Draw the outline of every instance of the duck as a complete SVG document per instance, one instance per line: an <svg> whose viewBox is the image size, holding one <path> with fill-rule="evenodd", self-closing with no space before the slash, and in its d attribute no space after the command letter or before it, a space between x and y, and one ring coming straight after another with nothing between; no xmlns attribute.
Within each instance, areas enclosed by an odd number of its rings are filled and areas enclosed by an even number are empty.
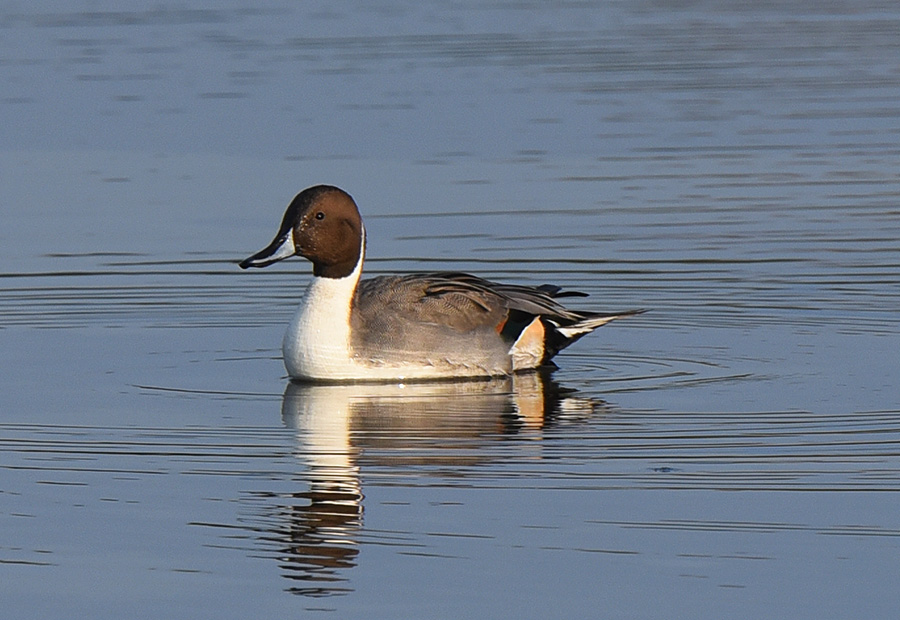
<svg viewBox="0 0 900 620"><path fill-rule="evenodd" d="M587 295L548 284L533 286L499 283L465 273L450 271L411 273L361 279L366 251L366 231L357 204L348 192L332 185L316 185L299 192L287 207L276 236L268 246L238 263L241 269L262 268L297 255L311 262L313 275L301 303L287 329L282 344L284 364L291 380L319 382L402 381L498 377L556 367L551 358L590 332L614 320L642 313L643 309L612 313L587 312L566 308L557 299Z"/></svg>

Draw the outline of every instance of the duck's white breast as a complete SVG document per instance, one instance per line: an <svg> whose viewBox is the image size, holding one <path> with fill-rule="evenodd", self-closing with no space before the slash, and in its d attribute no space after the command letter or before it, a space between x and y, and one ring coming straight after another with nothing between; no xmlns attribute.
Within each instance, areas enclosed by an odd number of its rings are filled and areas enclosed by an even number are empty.
<svg viewBox="0 0 900 620"><path fill-rule="evenodd" d="M351 302L360 273L355 272L350 276L338 279L319 277L314 278L284 336L283 345L284 362L288 372L293 378L338 379L352 378L358 374L350 354L350 318Z"/></svg>

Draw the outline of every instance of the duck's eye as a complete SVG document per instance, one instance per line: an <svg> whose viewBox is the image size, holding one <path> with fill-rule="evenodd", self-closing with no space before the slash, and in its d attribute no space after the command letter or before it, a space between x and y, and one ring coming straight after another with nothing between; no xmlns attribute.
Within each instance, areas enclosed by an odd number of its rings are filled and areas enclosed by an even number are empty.
<svg viewBox="0 0 900 620"><path fill-rule="evenodd" d="M325 213L320 211L315 214L315 219L318 220L323 220L325 217Z"/></svg>

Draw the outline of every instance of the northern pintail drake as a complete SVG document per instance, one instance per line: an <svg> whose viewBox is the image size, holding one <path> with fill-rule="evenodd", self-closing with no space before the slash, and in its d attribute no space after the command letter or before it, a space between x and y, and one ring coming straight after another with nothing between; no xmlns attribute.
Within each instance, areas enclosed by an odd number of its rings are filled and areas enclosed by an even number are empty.
<svg viewBox="0 0 900 620"><path fill-rule="evenodd" d="M241 262L240 268L263 267L298 254L313 264L313 280L283 339L284 364L293 379L331 381L402 380L500 376L547 366L554 355L583 336L614 319L639 314L641 310L609 314L575 311L562 306L555 298L585 295L548 284L537 287L502 284L458 272L417 273L360 280L365 256L366 236L362 219L352 196L337 187L321 185L302 190L289 205L275 239L264 249Z"/></svg>

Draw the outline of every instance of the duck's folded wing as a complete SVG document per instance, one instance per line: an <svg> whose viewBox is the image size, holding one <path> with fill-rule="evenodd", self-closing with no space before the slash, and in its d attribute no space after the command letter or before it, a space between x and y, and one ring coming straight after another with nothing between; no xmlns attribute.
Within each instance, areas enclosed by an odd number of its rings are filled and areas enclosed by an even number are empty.
<svg viewBox="0 0 900 620"><path fill-rule="evenodd" d="M374 318L381 323L392 323L397 322L445 327L461 333L484 327L495 328L505 321L508 310L503 296L487 288L462 279L443 277L443 274L418 273L401 276L382 276L360 282L355 302L361 315Z"/></svg>
<svg viewBox="0 0 900 620"><path fill-rule="evenodd" d="M371 315L374 310L373 306L389 309L392 314L416 322L444 325L456 330L465 331L485 326L498 329L506 322L511 312L531 317L542 316L562 325L572 324L583 319L587 315L566 308L554 300L554 297L577 295L581 293L566 293L552 285L533 287L497 283L464 273L455 272L412 273L404 276L384 276L361 282L358 291L357 303L361 306L369 306L367 314Z"/></svg>
<svg viewBox="0 0 900 620"><path fill-rule="evenodd" d="M465 294L466 289L501 298L501 304L509 310L519 312L533 317L540 316L561 324L566 324L582 320L588 314L570 310L554 300L560 297L583 297L588 295L577 291L564 291L557 285L545 284L535 287L494 282L466 274L453 272L443 272L430 275L450 284L440 284L439 291L447 290Z"/></svg>

